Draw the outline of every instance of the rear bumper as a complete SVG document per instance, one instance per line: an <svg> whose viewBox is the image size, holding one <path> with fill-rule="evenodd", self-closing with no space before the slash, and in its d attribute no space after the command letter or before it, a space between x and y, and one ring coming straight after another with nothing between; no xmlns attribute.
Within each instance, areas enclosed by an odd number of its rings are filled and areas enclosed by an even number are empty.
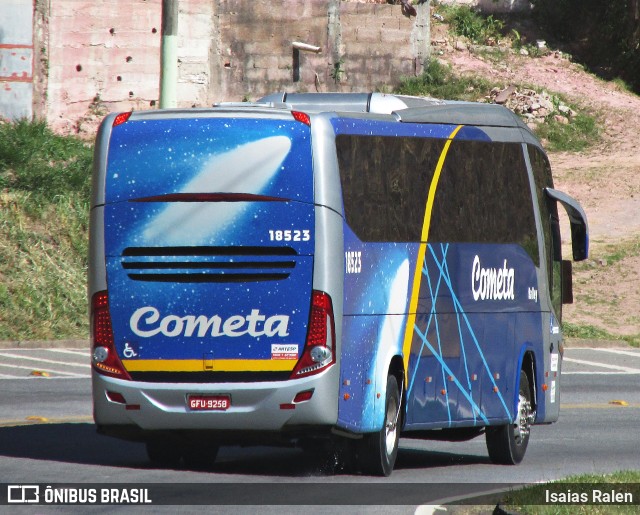
<svg viewBox="0 0 640 515"><path fill-rule="evenodd" d="M150 383L122 380L100 375L94 371L92 375L94 418L101 432L118 436L119 428L135 436L136 432L185 430L225 432L288 432L307 427L333 427L337 421L338 401L339 367L334 366L316 376L286 381L246 383ZM188 407L186 398L191 394L230 395L231 407L225 411L192 411ZM294 404L293 400L297 393L313 389L314 393L310 400ZM119 393L126 402L115 402L107 397L107 392Z"/></svg>
<svg viewBox="0 0 640 515"><path fill-rule="evenodd" d="M198 443L203 442L214 443L219 446L228 445L250 446L254 445L265 446L294 446L299 442L313 442L326 441L335 437L331 426L307 426L287 427L283 430L278 431L224 430L211 429L153 430L142 429L134 425L97 425L97 432L102 435L135 442L144 442L163 439L167 442L174 442L178 444L184 442Z"/></svg>

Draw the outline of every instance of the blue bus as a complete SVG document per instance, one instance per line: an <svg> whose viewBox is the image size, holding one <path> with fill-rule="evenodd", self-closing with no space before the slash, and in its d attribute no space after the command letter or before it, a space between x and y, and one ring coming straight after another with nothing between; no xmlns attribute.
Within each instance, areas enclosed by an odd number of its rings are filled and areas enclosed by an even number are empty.
<svg viewBox="0 0 640 515"><path fill-rule="evenodd" d="M484 434L491 462L516 465L523 459L533 425L555 422L559 415L563 303L571 302L571 261L562 259L558 203L569 213L573 261L588 257L588 221L578 202L554 188L549 160L536 137L516 115L500 106L381 94L275 94L253 103L223 103L207 109L180 109L111 114L103 121L96 141L91 212L89 285L94 416L99 433L144 443L153 463L211 465L220 446L240 444L296 445L313 449L347 448L355 468L364 474L391 475L400 437L464 441Z"/></svg>

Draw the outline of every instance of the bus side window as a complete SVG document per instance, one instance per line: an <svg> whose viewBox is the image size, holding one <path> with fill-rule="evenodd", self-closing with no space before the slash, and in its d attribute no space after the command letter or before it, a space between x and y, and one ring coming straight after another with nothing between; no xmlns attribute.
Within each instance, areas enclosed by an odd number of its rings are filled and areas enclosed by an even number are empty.
<svg viewBox="0 0 640 515"><path fill-rule="evenodd" d="M549 199L549 222L551 237L551 247L549 250L549 284L551 295L551 302L557 318L561 321L563 300L562 295L562 255L560 226L556 203Z"/></svg>
<svg viewBox="0 0 640 515"><path fill-rule="evenodd" d="M529 154L535 181L543 235L545 260L547 267L548 282L551 305L557 319L561 321L562 311L562 257L560 228L557 203L545 195L544 191L545 187L553 187L553 179L550 164L544 153L539 148L529 145Z"/></svg>
<svg viewBox="0 0 640 515"><path fill-rule="evenodd" d="M453 141L438 183L433 206L429 236L430 241L458 243L475 242L479 243L518 244L527 252L535 265L539 265L539 253L533 201L528 174L521 145L513 143L470 141Z"/></svg>
<svg viewBox="0 0 640 515"><path fill-rule="evenodd" d="M415 242L420 241L428 190L428 186L431 182L438 158L444 146L444 141L439 139L349 135L339 135L335 140L342 187L345 217L348 224L360 240L367 242Z"/></svg>

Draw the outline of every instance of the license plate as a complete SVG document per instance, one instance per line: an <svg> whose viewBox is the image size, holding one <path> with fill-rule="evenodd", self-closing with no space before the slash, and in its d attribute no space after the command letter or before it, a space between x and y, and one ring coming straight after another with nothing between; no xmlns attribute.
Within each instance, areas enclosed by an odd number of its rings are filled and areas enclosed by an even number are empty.
<svg viewBox="0 0 640 515"><path fill-rule="evenodd" d="M225 411L229 409L231 405L231 400L229 395L189 395L187 400L189 409L193 411Z"/></svg>

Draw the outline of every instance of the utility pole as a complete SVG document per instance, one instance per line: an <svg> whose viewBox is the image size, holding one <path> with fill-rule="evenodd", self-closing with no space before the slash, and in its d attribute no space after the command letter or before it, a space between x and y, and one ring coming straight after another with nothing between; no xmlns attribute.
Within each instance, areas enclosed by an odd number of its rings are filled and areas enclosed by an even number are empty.
<svg viewBox="0 0 640 515"><path fill-rule="evenodd" d="M417 13L411 37L413 47L415 71L416 75L420 75L427 66L431 53L431 29L430 0L424 0L414 7Z"/></svg>
<svg viewBox="0 0 640 515"><path fill-rule="evenodd" d="M176 89L177 89L178 71L177 43L178 35L178 0L162 0L161 55L160 94L160 108L169 108L177 106Z"/></svg>

